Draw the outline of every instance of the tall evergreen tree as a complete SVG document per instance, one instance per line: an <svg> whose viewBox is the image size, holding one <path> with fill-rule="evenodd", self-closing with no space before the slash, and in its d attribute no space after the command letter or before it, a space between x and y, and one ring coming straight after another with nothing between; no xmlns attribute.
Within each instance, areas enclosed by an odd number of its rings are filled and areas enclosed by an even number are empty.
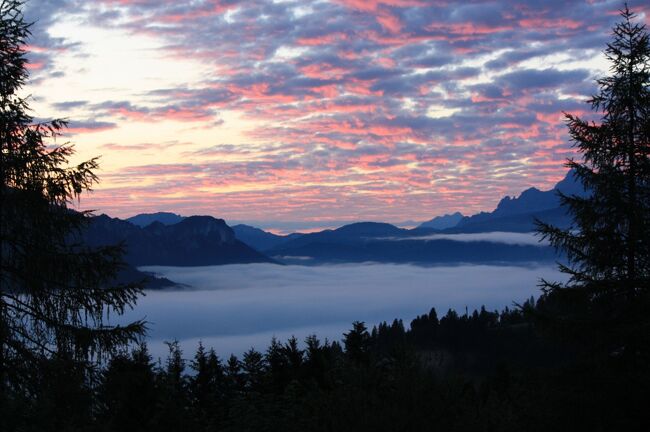
<svg viewBox="0 0 650 432"><path fill-rule="evenodd" d="M30 34L30 24L24 21L21 0L0 0L0 307L0 390L36 391L28 385L33 384L43 362L53 358L68 359L75 364L84 365L126 343L137 339L144 332L144 323L138 322L125 326L112 326L107 323L108 314L120 314L127 308L133 306L141 291L138 285L113 285L116 273L123 265L121 247L88 248L80 240L80 233L88 222L91 213L74 211L67 207L96 182L97 158L69 167L68 160L75 151L70 144L56 142L66 127L66 121L60 120L35 124L29 112L29 99L18 95L28 77L25 46Z"/></svg>
<svg viewBox="0 0 650 432"><path fill-rule="evenodd" d="M265 365L264 356L253 348L251 348L243 354L242 364L242 368L245 375L245 389L251 391L259 391L262 383L265 370Z"/></svg>
<svg viewBox="0 0 650 432"><path fill-rule="evenodd" d="M214 349L206 350L200 341L197 351L190 365L195 374L190 379L189 389L192 399L192 403L198 407L201 411L206 411L216 404L216 400L219 394L224 389L220 389L223 383L223 366Z"/></svg>
<svg viewBox="0 0 650 432"><path fill-rule="evenodd" d="M563 229L540 223L540 232L557 248L565 252L569 262L559 268L569 276L566 283L543 281L543 303L553 308L554 323L563 323L562 327L577 329L582 336L591 335L591 341L601 343L608 352L636 353L650 334L650 201L650 55L649 35L644 25L635 22L635 15L626 6L621 12L622 20L613 28L613 40L604 52L611 65L611 75L598 80L599 91L589 102L592 108L603 116L599 122L590 122L570 114L566 115L570 136L583 160L570 159L567 163L590 194L584 197L560 195L562 202L575 219L572 227Z"/></svg>
<svg viewBox="0 0 650 432"><path fill-rule="evenodd" d="M103 371L100 385L97 389L99 394L96 412L97 420L109 430L122 431L143 431L147 430L155 413L159 390L156 386L154 367L151 357L145 344L141 344L133 350L130 354L124 353L114 356Z"/></svg>
<svg viewBox="0 0 650 432"><path fill-rule="evenodd" d="M370 357L370 346L371 342L370 337L364 322L356 321L353 323L353 327L349 332L344 334L344 344L346 353L349 359L355 363L364 365L368 364Z"/></svg>

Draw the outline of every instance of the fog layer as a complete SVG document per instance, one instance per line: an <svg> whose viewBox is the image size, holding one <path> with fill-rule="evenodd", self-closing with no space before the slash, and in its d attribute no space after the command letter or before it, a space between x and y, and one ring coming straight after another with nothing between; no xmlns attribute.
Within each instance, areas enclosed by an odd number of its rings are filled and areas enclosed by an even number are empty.
<svg viewBox="0 0 650 432"><path fill-rule="evenodd" d="M475 242L480 241L518 245L549 246L548 241L542 240L540 236L536 233L497 232L473 233L443 234L433 234L425 236L391 238L394 240L420 240L424 241L439 240L450 240L464 242Z"/></svg>
<svg viewBox="0 0 650 432"><path fill-rule="evenodd" d="M310 334L317 334L320 338L339 339L355 320L365 321L370 327L380 321L402 318L406 326L416 315L428 312L434 306L442 316L450 307L462 312L485 305L489 309L500 309L539 293L539 279L562 280L560 274L552 267L470 266L420 267L416 266L383 264L339 265L312 267L265 264L247 264L207 267L143 267L144 271L151 271L188 286L186 290L148 291L135 310L128 313L126 319L147 318L151 348L155 356L163 355L162 340L179 339L187 355L191 355L199 340L215 348L221 356L242 352L252 346L263 351L273 335L283 339L293 335L301 339Z"/></svg>

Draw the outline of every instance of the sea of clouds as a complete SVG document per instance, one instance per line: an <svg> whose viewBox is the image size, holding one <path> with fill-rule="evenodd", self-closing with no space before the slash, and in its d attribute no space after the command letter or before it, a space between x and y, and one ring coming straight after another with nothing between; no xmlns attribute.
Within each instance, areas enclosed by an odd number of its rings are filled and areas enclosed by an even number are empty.
<svg viewBox="0 0 650 432"><path fill-rule="evenodd" d="M321 339L338 340L355 320L365 321L369 327L385 320L403 319L406 326L417 315L426 313L434 306L442 317L450 307L464 314L466 306L470 311L483 305L491 310L505 307L539 294L539 279L564 280L554 267L542 266L519 267L475 265L424 267L408 265L374 264L335 265L312 267L265 264L246 264L203 267L146 267L142 268L188 286L184 289L157 291L147 291L134 310L127 313L123 320L145 318L149 323L149 344L154 357L164 356L166 352L163 342L175 339L180 341L187 357L191 357L200 339L206 346L214 347L221 356L240 354L251 347L264 351L273 335L284 341L293 334L301 340L311 334L317 334Z"/></svg>
<svg viewBox="0 0 650 432"><path fill-rule="evenodd" d="M473 233L441 234L433 234L424 236L404 237L392 237L387 239L399 241L409 241L418 240L422 241L449 240L463 242L477 242L479 241L514 245L533 246L549 246L549 242L541 238L539 234L535 233L500 232L496 231L495 232Z"/></svg>

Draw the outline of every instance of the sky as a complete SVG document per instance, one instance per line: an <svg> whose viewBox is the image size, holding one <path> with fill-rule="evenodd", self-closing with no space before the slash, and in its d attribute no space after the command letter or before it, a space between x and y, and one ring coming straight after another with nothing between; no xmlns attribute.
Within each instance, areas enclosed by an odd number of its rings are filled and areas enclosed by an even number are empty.
<svg viewBox="0 0 650 432"><path fill-rule="evenodd" d="M38 119L70 118L70 128L60 142L71 141L78 149L73 162L101 155L100 183L79 204L119 218L154 211L212 215L230 221L253 221L265 228L284 221L324 227L347 221L422 221L457 210L467 214L493 209L504 195L517 195L530 185L548 190L565 175L564 159L574 156L561 112L591 116L587 98L596 91L595 79L608 72L603 53L622 1L590 1L304 0L293 1L227 0L28 0L26 17L35 22L29 48L31 79L25 91L32 96L33 115ZM650 7L645 2L630 1L641 22L650 23Z"/></svg>

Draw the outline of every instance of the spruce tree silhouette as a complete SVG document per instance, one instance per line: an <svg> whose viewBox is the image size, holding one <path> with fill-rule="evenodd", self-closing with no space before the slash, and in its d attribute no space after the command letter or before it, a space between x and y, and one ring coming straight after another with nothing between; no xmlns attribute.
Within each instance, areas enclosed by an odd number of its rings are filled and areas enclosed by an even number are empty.
<svg viewBox="0 0 650 432"><path fill-rule="evenodd" d="M636 355L643 345L647 349L650 319L650 49L648 33L644 25L635 23L635 15L626 6L621 12L622 21L613 28L613 40L604 52L611 65L611 75L598 80L599 91L589 102L594 110L603 114L600 123L589 122L570 114L565 114L572 142L582 156L582 161L568 160L567 164L590 193L585 197L561 195L561 201L573 217L573 226L564 230L538 221L539 232L557 248L565 252L568 258L568 265L560 265L560 270L568 275L568 283L542 281L544 294L541 300L552 324L563 332L570 330L594 346L611 354Z"/></svg>
<svg viewBox="0 0 650 432"><path fill-rule="evenodd" d="M118 348L139 338L146 328L141 321L123 326L110 326L107 321L107 316L123 313L125 309L133 306L141 292L139 285L114 285L116 272L123 267L121 248L117 246L92 249L80 242L80 233L89 221L90 212L75 212L67 207L98 180L94 172L99 166L96 158L72 167L68 166L68 160L74 152L73 145L56 142L67 126L66 120L58 120L34 124L29 112L29 99L18 95L28 77L25 47L30 34L30 24L25 22L22 12L23 2L18 0L1 0L0 5L0 190L0 393L3 398L10 390L30 394L38 393L38 375L44 363L63 360L74 366L91 366L93 361L104 360Z"/></svg>
<svg viewBox="0 0 650 432"><path fill-rule="evenodd" d="M349 332L344 334L344 343L347 356L353 363L365 365L370 361L370 335L368 332L364 322L356 321L352 323L353 327Z"/></svg>

